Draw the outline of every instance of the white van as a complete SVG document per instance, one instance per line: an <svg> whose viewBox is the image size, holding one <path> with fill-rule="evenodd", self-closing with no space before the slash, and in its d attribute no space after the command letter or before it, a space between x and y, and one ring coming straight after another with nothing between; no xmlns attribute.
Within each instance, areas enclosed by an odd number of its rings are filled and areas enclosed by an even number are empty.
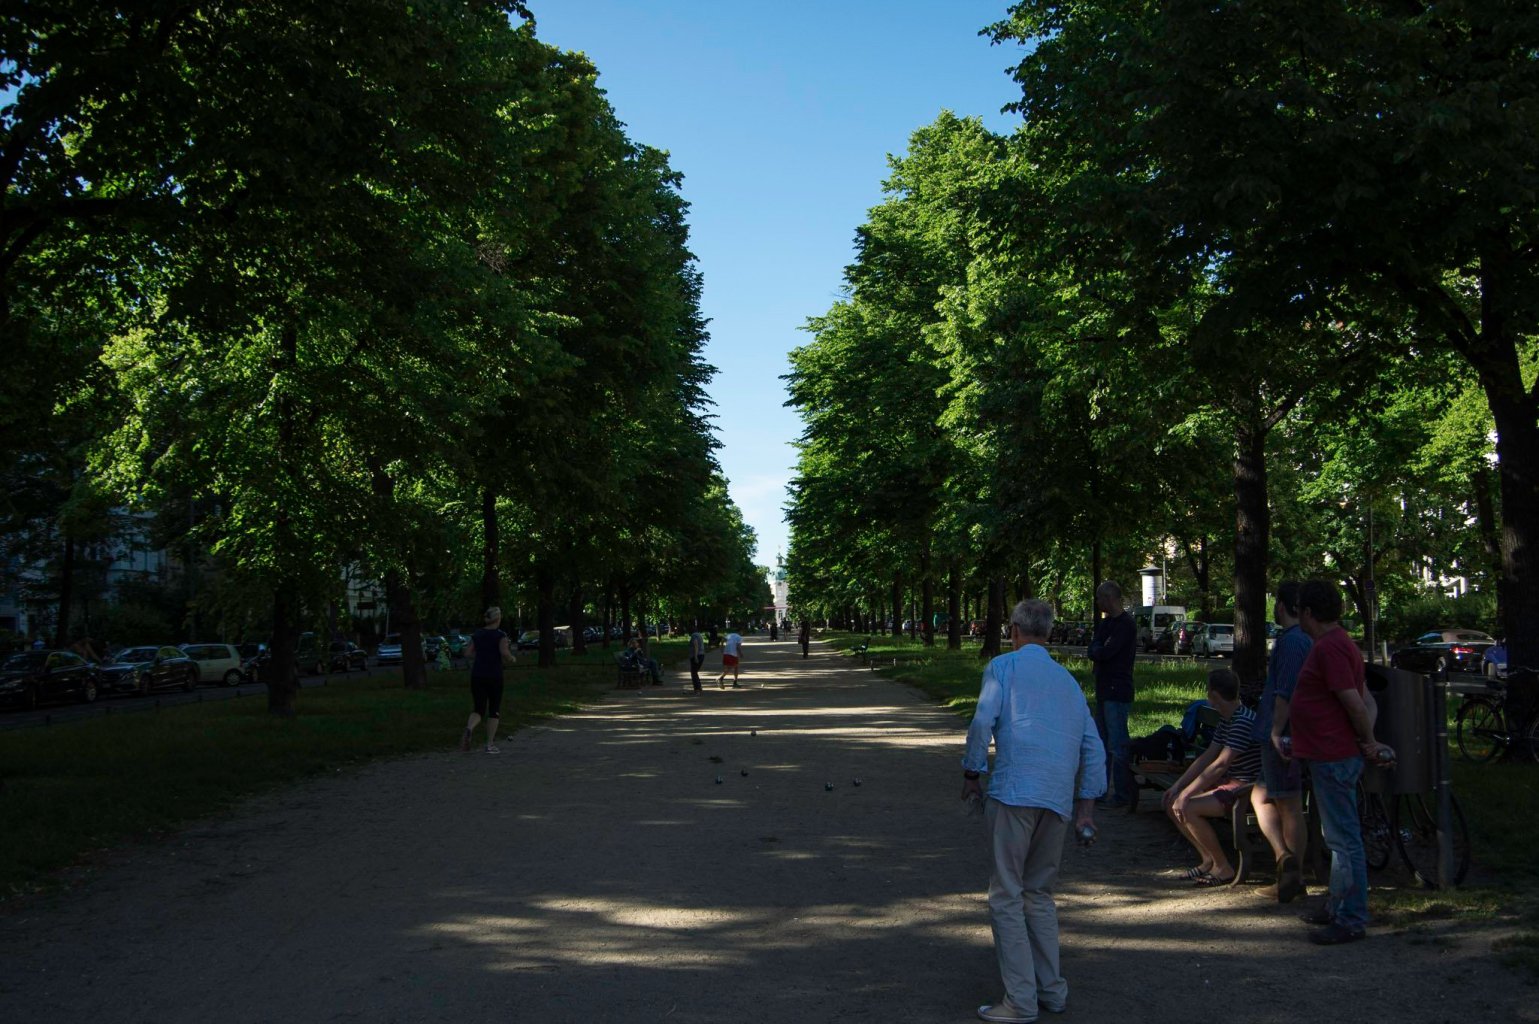
<svg viewBox="0 0 1539 1024"><path fill-rule="evenodd" d="M1186 610L1184 606L1141 606L1133 610L1139 645L1147 652L1154 650L1156 643L1173 624L1186 618Z"/></svg>

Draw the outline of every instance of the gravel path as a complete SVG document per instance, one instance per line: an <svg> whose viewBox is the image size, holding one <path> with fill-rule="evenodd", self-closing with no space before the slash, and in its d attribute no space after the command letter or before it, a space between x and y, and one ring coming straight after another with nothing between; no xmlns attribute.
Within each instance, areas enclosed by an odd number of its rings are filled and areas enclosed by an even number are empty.
<svg viewBox="0 0 1539 1024"><path fill-rule="evenodd" d="M160 842L110 854L82 885L0 915L0 1021L22 1023L450 1022L968 1021L975 1006L999 995L983 896L987 875L981 818L962 816L957 798L964 721L816 644L807 662L792 643L748 642L743 688L690 693L686 673L673 673L668 688L614 694L606 704L505 738L500 756L449 752L399 759L297 786ZM1161 871L1187 863L1172 831L1154 814L1104 816L1098 846L1066 851L1060 899L1072 1021L1289 1021L1365 1016L1392 1021L1537 1021L1532 988L1492 961L1489 933L1468 925L1433 923L1333 951L1308 947L1293 916L1245 891L1197 892L1160 879ZM446 748L458 724L445 722Z"/></svg>

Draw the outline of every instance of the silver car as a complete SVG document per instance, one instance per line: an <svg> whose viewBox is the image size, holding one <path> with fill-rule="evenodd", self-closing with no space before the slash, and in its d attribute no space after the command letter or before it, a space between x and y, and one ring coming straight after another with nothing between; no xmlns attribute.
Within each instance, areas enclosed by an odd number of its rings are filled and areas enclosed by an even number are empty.
<svg viewBox="0 0 1539 1024"><path fill-rule="evenodd" d="M1232 656L1234 648L1234 628L1232 624L1210 623L1205 625L1200 633L1194 638L1192 646L1194 655L1206 657Z"/></svg>

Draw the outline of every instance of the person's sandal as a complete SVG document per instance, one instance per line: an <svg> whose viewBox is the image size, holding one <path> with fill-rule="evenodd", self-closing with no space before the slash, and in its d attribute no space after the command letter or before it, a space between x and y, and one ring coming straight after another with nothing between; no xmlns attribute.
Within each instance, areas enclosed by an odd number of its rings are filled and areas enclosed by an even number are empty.
<svg viewBox="0 0 1539 1024"><path fill-rule="evenodd" d="M1172 876L1179 881L1196 881L1211 874L1210 869L1199 867L1193 867Z"/></svg>
<svg viewBox="0 0 1539 1024"><path fill-rule="evenodd" d="M1236 875L1232 874L1227 877L1222 877L1208 873L1194 880L1195 885L1201 887L1217 887L1230 885L1234 880Z"/></svg>

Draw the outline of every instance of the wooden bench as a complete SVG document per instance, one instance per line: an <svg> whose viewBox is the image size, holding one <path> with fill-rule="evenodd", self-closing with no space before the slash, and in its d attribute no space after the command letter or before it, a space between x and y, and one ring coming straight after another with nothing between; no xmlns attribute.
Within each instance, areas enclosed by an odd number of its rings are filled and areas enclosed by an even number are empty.
<svg viewBox="0 0 1539 1024"><path fill-rule="evenodd" d="M616 655L618 678L616 689L640 689L644 685L646 673L639 669L632 669L626 668L620 656Z"/></svg>
<svg viewBox="0 0 1539 1024"><path fill-rule="evenodd" d="M1237 791L1237 799L1227 818L1230 824L1229 837L1235 856L1235 875L1230 885L1239 885L1245 881L1260 853L1269 851L1269 847L1261 833L1251 802L1252 786L1248 785ZM1129 813L1136 813L1139 805L1139 795L1143 789L1151 789L1162 793L1176 784L1195 758L1180 763L1165 761L1142 761L1131 764L1132 784L1129 788Z"/></svg>
<svg viewBox="0 0 1539 1024"><path fill-rule="evenodd" d="M862 657L869 666L871 660L869 654L869 640L850 649L850 655Z"/></svg>

